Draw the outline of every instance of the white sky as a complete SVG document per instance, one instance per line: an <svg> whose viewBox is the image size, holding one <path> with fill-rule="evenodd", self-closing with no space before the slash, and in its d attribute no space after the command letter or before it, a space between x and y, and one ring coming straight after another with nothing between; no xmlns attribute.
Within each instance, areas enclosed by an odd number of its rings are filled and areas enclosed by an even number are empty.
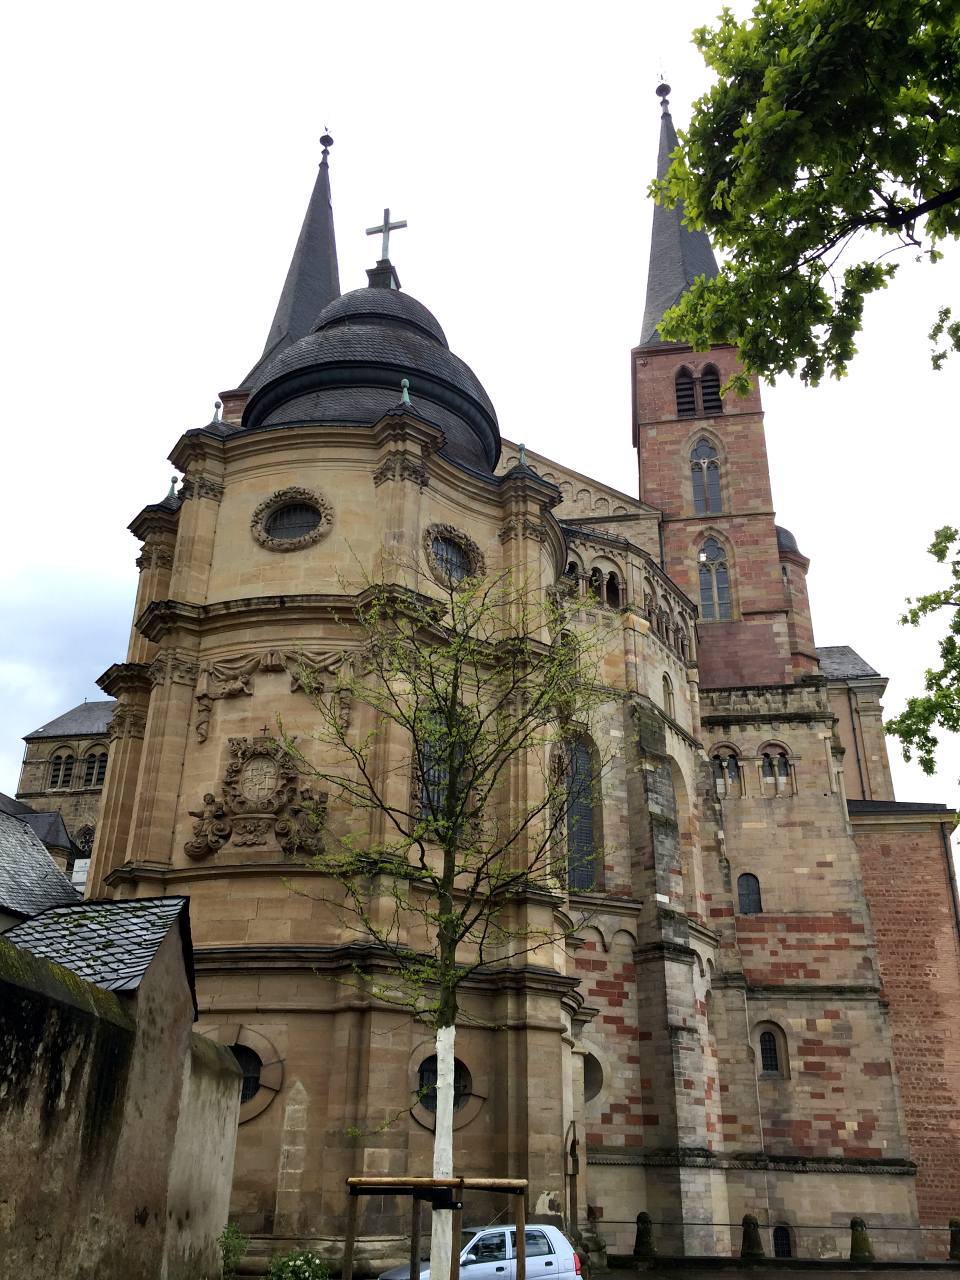
<svg viewBox="0 0 960 1280"><path fill-rule="evenodd" d="M633 493L637 470L630 444L630 350L640 337L659 113L653 90L662 70L673 85L673 117L680 128L708 78L689 32L715 16L721 0L580 4L541 0L483 3L167 3L163 7L90 2L20 5L7 14L0 105L7 125L2 239L5 465L0 523L6 553L0 574L0 791L15 791L24 734L86 697L102 698L94 679L124 653L135 584L137 545L125 526L143 505L164 497L173 471L165 457L182 431L208 421L217 392L235 385L260 355L315 175L321 133L327 124L335 137L331 166L342 288L363 286L379 245L363 235L386 205L411 224L391 244L403 287L429 306L495 401L503 435ZM957 521L955 444L960 362L932 373L925 335L940 304L956 298L960 255L955 249L938 268L904 261L894 286L869 306L860 355L846 381L812 390L786 381L766 391L767 434L777 514L812 560L809 583L818 643L851 645L891 680L885 706L894 713L936 658L937 626L919 634L896 625L904 597L936 586L945 574L924 552L935 526ZM960 744L953 740L933 780L892 753L899 798L957 802Z"/></svg>

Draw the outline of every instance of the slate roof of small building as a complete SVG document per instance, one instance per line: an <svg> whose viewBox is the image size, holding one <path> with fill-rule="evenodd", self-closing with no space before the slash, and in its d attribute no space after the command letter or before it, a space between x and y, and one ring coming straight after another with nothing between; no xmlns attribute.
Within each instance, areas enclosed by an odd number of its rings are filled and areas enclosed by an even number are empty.
<svg viewBox="0 0 960 1280"><path fill-rule="evenodd" d="M0 792L0 813L18 816L29 814L35 812L30 806L9 796L4 793Z"/></svg>
<svg viewBox="0 0 960 1280"><path fill-rule="evenodd" d="M189 901L185 896L120 900L94 900L49 908L11 929L4 937L19 947L36 955L56 962L79 976L108 990L132 992L137 989L155 955L172 927L179 927L188 979L194 993L194 978L188 907Z"/></svg>
<svg viewBox="0 0 960 1280"><path fill-rule="evenodd" d="M39 812L35 811L21 815L21 821L25 822L34 832L45 846L72 852L75 847L66 828L61 813L56 811L46 812Z"/></svg>
<svg viewBox="0 0 960 1280"><path fill-rule="evenodd" d="M29 917L48 908L79 903L80 895L56 864L39 837L22 818L0 811L0 908L11 914Z"/></svg>
<svg viewBox="0 0 960 1280"><path fill-rule="evenodd" d="M821 673L831 679L877 678L880 674L863 659L849 646L826 646L817 648L817 653L820 664Z"/></svg>
<svg viewBox="0 0 960 1280"><path fill-rule="evenodd" d="M37 738L78 737L105 734L117 704L116 700L110 699L82 703L23 737L26 742Z"/></svg>
<svg viewBox="0 0 960 1280"><path fill-rule="evenodd" d="M851 799L847 801L848 810L851 815L862 814L903 813L920 812L943 813L948 814L954 812L946 804L925 802L914 802L883 800L857 800Z"/></svg>

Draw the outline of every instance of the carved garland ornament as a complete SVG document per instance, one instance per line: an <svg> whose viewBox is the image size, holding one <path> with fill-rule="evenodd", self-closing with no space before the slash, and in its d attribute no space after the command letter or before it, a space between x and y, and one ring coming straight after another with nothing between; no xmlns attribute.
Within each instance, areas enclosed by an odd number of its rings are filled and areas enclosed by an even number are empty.
<svg viewBox="0 0 960 1280"><path fill-rule="evenodd" d="M188 812L196 819L193 839L185 843L185 851L193 860L201 860L216 852L228 841L239 847L278 845L288 855L308 855L322 852L327 797L325 793L315 797L308 788L300 788L297 764L280 740L266 736L252 738L230 737L229 744L233 759L227 767L223 781L223 799L219 800L211 793L205 793L201 810Z"/></svg>
<svg viewBox="0 0 960 1280"><path fill-rule="evenodd" d="M335 672L343 665L345 658L342 650L325 653L310 651L268 650L259 654L247 654L206 664L200 669L196 695L197 711L195 722L196 736L201 743L207 741L214 700L254 695L252 682L257 672L287 672L290 678L290 692L295 693L300 691L322 693L324 688L323 675ZM349 692L343 689L340 693L341 713L349 721Z"/></svg>
<svg viewBox="0 0 960 1280"><path fill-rule="evenodd" d="M454 585L434 551L434 539L445 539L457 544L465 553L470 564L470 574L474 577L482 577L486 571L484 557L477 543L467 535L453 526L442 523L435 523L428 526L423 533L422 542L425 557L430 571L436 580L446 587Z"/></svg>
<svg viewBox="0 0 960 1280"><path fill-rule="evenodd" d="M302 549L318 542L328 533L333 523L334 513L332 505L319 493L300 487L291 487L275 492L255 508L251 518L251 531L258 544L271 551L286 552ZM290 503L304 503L316 508L320 518L316 527L298 538L280 539L271 536L266 527L270 517L276 510Z"/></svg>

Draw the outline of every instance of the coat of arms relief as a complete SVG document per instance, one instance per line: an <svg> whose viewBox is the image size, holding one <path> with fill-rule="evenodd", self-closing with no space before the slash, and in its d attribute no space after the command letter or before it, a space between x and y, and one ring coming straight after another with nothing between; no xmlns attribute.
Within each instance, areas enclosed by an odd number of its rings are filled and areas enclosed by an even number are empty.
<svg viewBox="0 0 960 1280"><path fill-rule="evenodd" d="M220 800L212 792L204 795L202 808L189 813L195 820L193 838L184 845L186 854L194 860L202 860L218 852L228 842L239 855L237 860L262 861L273 850L288 857L309 856L322 852L327 795L300 786L300 776L295 760L283 742L265 734L254 738L231 737L228 744L232 758L225 771Z"/></svg>

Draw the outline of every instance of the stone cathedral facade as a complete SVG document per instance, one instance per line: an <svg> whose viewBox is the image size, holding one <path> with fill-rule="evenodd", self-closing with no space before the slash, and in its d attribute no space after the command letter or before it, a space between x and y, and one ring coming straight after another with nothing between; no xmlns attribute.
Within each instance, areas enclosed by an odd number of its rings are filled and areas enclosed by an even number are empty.
<svg viewBox="0 0 960 1280"><path fill-rule="evenodd" d="M602 857L586 875L579 862L548 911L590 921L545 965L516 960L473 981L457 1043L456 1165L464 1174L529 1178L531 1213L553 1213L617 1251L630 1250L637 1211L650 1212L662 1251L728 1252L743 1213L757 1214L771 1247L809 1257L842 1251L852 1213L890 1229L873 1236L881 1254L921 1254L960 1204L960 955L948 838L955 816L945 808L894 800L880 718L884 679L848 647L816 648L805 585L808 563L792 534L775 524L760 395L720 398L737 353L723 346L702 354L659 340L660 317L697 275L717 270L709 244L673 211L655 211L645 312L631 371L640 489L631 496L501 440L495 408L430 311L403 290L386 256L369 273L368 287L340 292L326 150L263 356L210 423L184 433L169 456L184 477L178 492L135 516L140 581L128 653L99 680L117 706L87 894L122 897L189 894L201 1031L234 1048L245 1070L232 1214L264 1249L298 1239L335 1251L345 1212L344 1177L356 1173L429 1173L433 1116L419 1093L433 1045L429 1030L338 980L374 958L308 891L313 876L297 859L314 794L278 741L278 717L309 754L312 705L301 684L304 666L321 679L351 657L355 575L376 578L385 548L406 554L411 585L429 594L456 565L516 570L542 589L575 592L583 624L604 631L610 696L593 732L607 767L586 829ZM401 1211L386 1200L360 1218L368 1258L403 1256ZM665 108L660 169L676 140ZM475 1202L469 1212L478 1222L498 1206ZM331 802L327 827L346 820Z"/></svg>

